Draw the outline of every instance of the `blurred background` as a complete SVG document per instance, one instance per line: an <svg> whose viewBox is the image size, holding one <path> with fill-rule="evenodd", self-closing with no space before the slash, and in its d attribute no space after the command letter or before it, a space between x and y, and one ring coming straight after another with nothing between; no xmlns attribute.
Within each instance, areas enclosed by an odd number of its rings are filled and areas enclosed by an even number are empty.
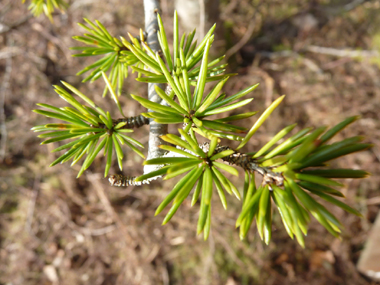
<svg viewBox="0 0 380 285"><path fill-rule="evenodd" d="M371 177L361 180L345 180L345 202L359 210L365 218L359 218L332 206L326 205L342 222L345 228L340 240L333 237L312 218L305 249L289 238L276 212L271 243L267 246L261 241L253 224L247 241L240 241L234 226L241 205L233 198L228 200L228 210L224 211L218 197L214 194L211 236L207 242L195 235L199 207L190 208L190 200L185 202L168 225L161 226L163 215L154 217L155 209L168 193L175 182L155 182L148 186L123 188L110 187L103 177L105 160L101 155L81 178L75 179L80 166L70 168L69 164L47 167L58 155L50 152L58 145L39 146L41 140L29 129L35 125L47 123L47 119L32 112L37 103L48 103L57 106L67 106L51 88L63 80L77 87L106 110L119 114L109 97L102 99L103 81L81 84L83 77L74 75L97 58L73 58L69 47L79 45L71 37L85 33L76 23L84 23L83 18L97 19L115 36L127 36L127 32L137 35L144 22L144 13L141 1L101 0L74 0L65 14L55 13L53 24L44 15L34 19L21 1L0 0L0 284L283 284L376 284L372 280L359 273L356 265L372 224L380 208L380 111L380 1L336 0L289 0L175 1L161 0L162 16L170 40L175 4L186 24L193 20L201 35L206 33L213 22L217 22L218 28L213 47L214 57L227 54L228 72L239 72L226 83L224 90L229 96L255 83L261 84L250 96L256 99L244 111L261 111L281 94L288 96L246 147L247 151L254 151L285 126L297 122L296 131L309 126L333 125L349 116L359 115L363 118L346 129L336 139L362 134L374 146L371 150L351 155L333 162L333 166L363 169L372 173ZM135 82L135 73L126 80L121 101L126 116L137 115L145 110L130 98L130 93L146 96L146 85ZM133 153L128 153L124 165L124 174L139 176L142 172L142 159ZM136 130L133 137L147 144L148 131L146 127ZM239 122L249 128L257 118ZM242 189L242 179L234 178L236 185ZM111 173L119 171L114 163ZM182 32L189 27L183 25Z"/></svg>

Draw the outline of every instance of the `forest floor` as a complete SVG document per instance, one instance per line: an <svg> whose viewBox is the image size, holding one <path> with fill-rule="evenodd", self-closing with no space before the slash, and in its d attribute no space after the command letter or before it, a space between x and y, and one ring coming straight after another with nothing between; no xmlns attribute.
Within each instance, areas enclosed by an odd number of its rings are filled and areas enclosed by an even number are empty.
<svg viewBox="0 0 380 285"><path fill-rule="evenodd" d="M337 160L333 166L363 169L373 173L368 179L345 181L344 201L361 212L364 218L355 217L331 205L326 205L344 224L341 240L334 238L316 221L312 220L304 249L288 237L278 216L274 216L272 240L268 246L261 241L253 224L247 240L241 242L234 224L239 212L239 204L232 199L228 199L229 207L226 212L215 194L213 204L212 233L207 243L195 233L199 207L191 208L188 200L167 225L161 226L163 215L154 216L155 210L175 182L155 182L148 186L123 188L111 187L103 176L105 158L99 157L82 177L75 179L80 166L70 168L68 164L47 167L57 156L52 145L40 145L41 140L30 130L33 126L45 123L47 119L32 112L37 103L48 103L57 106L67 106L51 88L61 80L71 83L107 110L118 111L109 97L102 99L103 82L81 83L83 77L75 76L93 58L73 58L69 47L79 45L71 37L85 32L77 24L85 18L102 22L115 36L126 35L126 31L136 35L145 21L140 1L121 1L75 0L65 14L54 14L54 25L45 17L34 18L20 1L2 0L0 4L0 110L0 170L0 284L227 284L349 284L362 285L375 283L357 271L356 265L380 206L380 16L380 1L276 1L222 1L220 20L216 23L223 27L225 36L216 40L221 53L231 48L248 33L238 52L229 57L229 72L239 72L224 86L228 96L256 83L261 85L248 96L256 98L246 111L261 111L282 94L288 95L247 147L248 151L253 151L264 144L278 131L289 124L297 123L296 131L306 127L331 126L349 116L360 115L361 119L344 130L336 139L360 135L375 146L371 149ZM136 83L134 73L127 80L120 100L126 116L136 115L145 110L130 98L130 93L146 96L146 86ZM129 152L123 168L130 176L142 173L142 159ZM171 33L173 8L168 0L162 2L164 24ZM149 128L140 128L134 136L146 145ZM257 117L253 117L243 125L249 128ZM243 182L235 179L236 184L240 190ZM112 171L117 172L117 165L113 164Z"/></svg>

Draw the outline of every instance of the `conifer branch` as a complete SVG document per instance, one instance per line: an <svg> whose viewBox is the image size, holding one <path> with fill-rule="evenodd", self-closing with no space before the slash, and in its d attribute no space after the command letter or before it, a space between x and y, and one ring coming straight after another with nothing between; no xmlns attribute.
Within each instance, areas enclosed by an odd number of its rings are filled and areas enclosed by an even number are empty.
<svg viewBox="0 0 380 285"><path fill-rule="evenodd" d="M121 129L128 129L139 128L145 125L149 125L149 119L148 119L142 115L138 115L138 116L129 117L125 118L113 119L113 127L117 126L120 123L126 123L125 125L120 128ZM107 128L107 126L103 123L104 124L101 123L96 127L101 128Z"/></svg>
<svg viewBox="0 0 380 285"><path fill-rule="evenodd" d="M160 47L157 36L158 26L157 18L157 14L159 11L159 1L155 0L144 0L145 26L145 30L147 34L146 42L153 52L160 52ZM155 122L151 119L150 125L148 153L147 159L151 159L159 157L163 155L164 151L157 146L164 144L164 141L160 139L160 136L165 135L168 131L168 127L166 124L162 124ZM157 94L155 87L156 85L163 89L163 84L149 83L148 86L148 99L152 102L162 104L166 103ZM158 168L155 166L148 165L144 167L144 173L148 173Z"/></svg>
<svg viewBox="0 0 380 285"><path fill-rule="evenodd" d="M144 184L149 184L149 181L147 180L139 182L137 182L135 181L136 177L134 176L126 176L122 174L118 174L114 175L110 175L109 180L111 186L121 187L136 186L140 186Z"/></svg>
<svg viewBox="0 0 380 285"><path fill-rule="evenodd" d="M242 168L250 173L255 172L263 176L263 185L268 184L274 184L278 186L282 186L284 182L284 178L281 173L277 172L273 172L270 167L263 167L258 164L257 160L250 155L235 151L235 149L233 154L220 158L224 161L229 163L229 164L238 166ZM226 150L233 150L227 146L217 146L214 152L216 154ZM208 152L209 143L207 142L202 145L203 150Z"/></svg>

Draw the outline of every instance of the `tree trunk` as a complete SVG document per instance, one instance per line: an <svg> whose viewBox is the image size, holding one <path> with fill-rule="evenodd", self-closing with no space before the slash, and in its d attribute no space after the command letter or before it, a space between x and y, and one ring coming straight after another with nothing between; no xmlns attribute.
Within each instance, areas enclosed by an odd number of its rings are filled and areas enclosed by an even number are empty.
<svg viewBox="0 0 380 285"><path fill-rule="evenodd" d="M175 3L175 8L181 21L181 26L188 32L192 31L197 27L197 35L198 39L203 38L204 34L210 29L213 24L219 22L219 0L176 0ZM217 25L215 33L216 36L221 36L222 27L221 25Z"/></svg>

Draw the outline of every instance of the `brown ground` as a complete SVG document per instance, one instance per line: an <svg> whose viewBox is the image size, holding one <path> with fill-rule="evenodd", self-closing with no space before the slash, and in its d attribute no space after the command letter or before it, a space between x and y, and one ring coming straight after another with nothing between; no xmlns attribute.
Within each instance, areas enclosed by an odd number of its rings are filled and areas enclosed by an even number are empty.
<svg viewBox="0 0 380 285"><path fill-rule="evenodd" d="M109 99L101 100L102 82L79 85L81 78L74 76L89 60L72 58L68 48L77 44L70 38L83 32L76 24L86 17L99 20L115 35L125 35L125 31L136 33L144 21L140 1L75 1L65 15L54 15L54 26L45 18L28 18L29 12L19 1L3 0L0 4L0 101L6 118L1 118L0 187L0 284L282 284L375 284L357 272L355 266L380 205L379 185L380 135L380 74L378 57L340 57L307 51L310 45L337 49L380 50L380 1L368 1L346 12L344 4L362 1L285 1L269 0L255 8L249 1L233 1L221 5L223 13L219 24L224 26L225 38L218 39L222 50L230 47L243 37L252 21L253 34L238 54L230 57L230 71L241 74L229 80L225 89L230 94L260 81L261 85L254 93L253 110L261 110L281 94L288 94L285 100L247 148L251 151L263 144L277 131L289 124L298 123L298 129L308 126L332 125L346 117L359 114L363 118L342 132L339 138L361 135L375 145L373 149L341 159L335 165L367 170L373 173L369 179L346 181L345 201L364 213L362 219L330 206L330 210L340 218L345 227L341 240L333 238L316 222L312 221L304 250L288 237L279 219L275 217L273 237L268 247L261 242L253 225L248 241L240 241L233 224L239 212L239 204L231 198L228 211L223 211L216 195L213 206L212 235L207 243L195 234L198 209L186 202L168 225L161 227L162 215L154 217L155 209L174 182L158 183L139 188L118 189L110 187L102 176L104 159L99 157L81 179L75 179L79 166L59 165L52 168L47 167L57 156L51 152L54 146L39 146L40 141L29 128L47 121L31 111L39 101L63 107L63 102L53 91L51 85L63 80L77 86L107 110L117 110ZM125 95L121 99L126 115L135 115L144 110L129 98L129 93L146 94L145 86L136 85L132 75L126 82ZM142 160L130 153L123 167L131 175L140 175ZM165 22L170 30L173 9L168 1L163 1ZM138 130L135 134L143 143L147 141L147 128ZM12 29L6 32L4 27L13 25Z"/></svg>

